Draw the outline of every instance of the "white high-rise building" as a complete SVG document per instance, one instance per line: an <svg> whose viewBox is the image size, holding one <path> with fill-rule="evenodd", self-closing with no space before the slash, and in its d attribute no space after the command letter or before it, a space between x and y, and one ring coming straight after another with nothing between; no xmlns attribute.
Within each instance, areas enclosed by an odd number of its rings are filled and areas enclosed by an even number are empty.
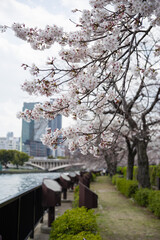
<svg viewBox="0 0 160 240"><path fill-rule="evenodd" d="M13 150L18 150L19 152L20 148L20 138L18 137L14 137L14 136L13 132L8 132L6 137L0 137L0 149Z"/></svg>

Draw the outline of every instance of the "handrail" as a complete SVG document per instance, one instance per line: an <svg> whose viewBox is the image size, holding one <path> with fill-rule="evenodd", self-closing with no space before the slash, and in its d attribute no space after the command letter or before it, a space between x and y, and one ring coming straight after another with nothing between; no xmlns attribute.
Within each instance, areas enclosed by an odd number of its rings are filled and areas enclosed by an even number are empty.
<svg viewBox="0 0 160 240"><path fill-rule="evenodd" d="M26 240L29 236L33 238L34 236L34 228L43 217L44 212L44 208L42 206L42 185L39 185L38 187L32 188L27 191L20 194L15 195L12 199L8 199L0 204L0 235L2 238L2 240Z"/></svg>
<svg viewBox="0 0 160 240"><path fill-rule="evenodd" d="M35 187L27 188L27 190L19 191L21 192L14 194L11 198L11 196L8 197L3 200L1 200L0 205L0 209L3 205L4 206L9 203L13 201L14 200L15 200L21 196L22 196L30 192L30 191L34 191L33 190L38 188L41 187L41 184L40 184Z"/></svg>

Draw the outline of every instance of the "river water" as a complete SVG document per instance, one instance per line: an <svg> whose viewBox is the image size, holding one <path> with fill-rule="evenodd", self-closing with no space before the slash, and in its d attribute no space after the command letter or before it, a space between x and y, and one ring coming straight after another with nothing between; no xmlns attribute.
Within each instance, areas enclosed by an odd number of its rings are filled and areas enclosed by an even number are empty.
<svg viewBox="0 0 160 240"><path fill-rule="evenodd" d="M60 176L60 173L26 173L24 174L0 174L0 203L4 202L4 201L9 199L22 192L26 191L39 185L42 183L43 178L49 178L54 179Z"/></svg>

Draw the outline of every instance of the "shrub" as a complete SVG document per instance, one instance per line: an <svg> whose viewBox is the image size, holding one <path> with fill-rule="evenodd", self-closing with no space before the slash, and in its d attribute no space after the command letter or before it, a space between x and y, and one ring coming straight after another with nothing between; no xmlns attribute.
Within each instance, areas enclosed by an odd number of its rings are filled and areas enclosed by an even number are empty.
<svg viewBox="0 0 160 240"><path fill-rule="evenodd" d="M132 197L138 189L138 183L136 181L132 180L127 180L123 178L117 178L116 183L117 189L123 194L127 197Z"/></svg>
<svg viewBox="0 0 160 240"><path fill-rule="evenodd" d="M75 208L79 207L79 185L77 185L74 190L74 200L72 204L72 207Z"/></svg>
<svg viewBox="0 0 160 240"><path fill-rule="evenodd" d="M116 172L119 174L123 174L123 167L118 166Z"/></svg>
<svg viewBox="0 0 160 240"><path fill-rule="evenodd" d="M160 165L157 166L156 175L158 177L160 177Z"/></svg>
<svg viewBox="0 0 160 240"><path fill-rule="evenodd" d="M82 208L75 208L70 210L70 209L66 211L65 212L62 216L58 217L52 224L50 235L50 240L59 239L57 238L64 239L59 237L63 237L64 233L66 235L75 235L81 232L86 231L86 232L95 234L97 230L96 217L93 210L92 209L87 211L88 210L84 207L80 207Z"/></svg>
<svg viewBox="0 0 160 240"><path fill-rule="evenodd" d="M151 190L147 188L141 188L137 191L136 192L134 196L135 201L141 206L146 207L148 206L149 196L149 194Z"/></svg>
<svg viewBox="0 0 160 240"><path fill-rule="evenodd" d="M149 170L150 174L150 178L151 184L152 186L156 186L157 184L157 177L160 177L160 165L150 165Z"/></svg>
<svg viewBox="0 0 160 240"><path fill-rule="evenodd" d="M137 181L135 180L137 180L138 171L138 167L136 166L134 166L133 171L133 180Z"/></svg>
<svg viewBox="0 0 160 240"><path fill-rule="evenodd" d="M157 175L156 177L157 173L157 166L151 166L149 167L150 179L151 185L154 186L156 185L156 179Z"/></svg>
<svg viewBox="0 0 160 240"><path fill-rule="evenodd" d="M113 176L112 177L112 184L116 185L117 178L123 178L123 175L119 175L117 174Z"/></svg>
<svg viewBox="0 0 160 240"><path fill-rule="evenodd" d="M117 173L119 173L123 174L124 178L127 178L127 167L121 167L117 168ZM138 168L137 166L134 166L133 171L133 180L137 181L135 180L137 180Z"/></svg>
<svg viewBox="0 0 160 240"><path fill-rule="evenodd" d="M126 179L122 178L117 178L116 181L116 185L118 190L123 194L125 193L125 187Z"/></svg>
<svg viewBox="0 0 160 240"><path fill-rule="evenodd" d="M93 183L96 179L97 175L94 173L92 173L91 176L91 180Z"/></svg>
<svg viewBox="0 0 160 240"><path fill-rule="evenodd" d="M127 175L127 167L123 167L122 170L123 175L126 179Z"/></svg>
<svg viewBox="0 0 160 240"><path fill-rule="evenodd" d="M126 190L125 195L128 197L133 197L133 196L136 192L138 189L138 183L136 181L132 180L126 180Z"/></svg>
<svg viewBox="0 0 160 240"><path fill-rule="evenodd" d="M149 194L148 203L148 207L159 219L160 217L160 191L158 190L151 190Z"/></svg>
<svg viewBox="0 0 160 240"><path fill-rule="evenodd" d="M112 184L116 185L116 180L118 175L114 175L113 177L112 175Z"/></svg>

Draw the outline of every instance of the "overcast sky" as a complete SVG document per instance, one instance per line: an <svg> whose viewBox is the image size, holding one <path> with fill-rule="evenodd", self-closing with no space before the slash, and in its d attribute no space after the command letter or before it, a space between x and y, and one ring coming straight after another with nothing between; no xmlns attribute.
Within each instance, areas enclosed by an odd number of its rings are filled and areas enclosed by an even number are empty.
<svg viewBox="0 0 160 240"><path fill-rule="evenodd" d="M48 50L42 51L36 51L32 49L29 44L15 37L13 31L9 30L5 33L0 33L0 137L5 137L8 132L12 131L16 137L20 137L21 133L21 123L22 121L16 118L16 113L22 109L23 102L40 101L40 99L33 97L31 97L26 93L22 91L20 86L26 78L29 79L29 74L21 68L22 63L30 64L33 63L39 64L43 63L48 56L54 56L54 47ZM74 19L75 17L71 10L76 8L81 9L88 8L88 0L0 0L0 25L4 25L11 26L13 22L24 23L29 27L35 26L44 28L47 24L51 25L56 24L64 27L65 30L69 30L74 26L68 19ZM63 126L66 126L67 120L63 121Z"/></svg>

